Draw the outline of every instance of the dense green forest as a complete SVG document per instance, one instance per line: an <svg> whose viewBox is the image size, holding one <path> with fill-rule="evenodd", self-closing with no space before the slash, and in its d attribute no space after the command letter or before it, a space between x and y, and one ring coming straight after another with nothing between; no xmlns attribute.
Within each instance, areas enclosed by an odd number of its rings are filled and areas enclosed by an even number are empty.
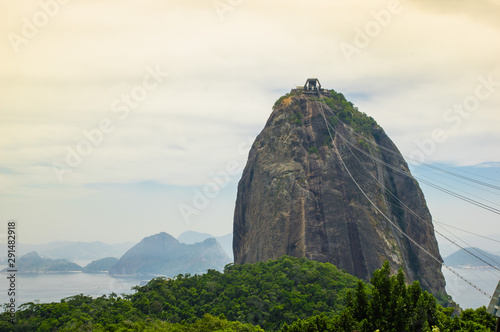
<svg viewBox="0 0 500 332"><path fill-rule="evenodd" d="M402 271L391 277L388 263L375 273L369 285L329 264L285 256L280 259L262 263L226 266L224 273L211 270L202 275L179 275L174 279L156 278L143 287L135 287L136 294L119 296L115 294L93 298L82 294L64 299L59 303L42 304L28 303L19 307L14 324L10 322L10 315L4 312L0 317L0 331L264 331L371 331L493 331L495 319L482 308L475 310L466 310L459 316L453 317L454 308L442 308L433 296L421 290L418 281L407 287Z"/></svg>
<svg viewBox="0 0 500 332"><path fill-rule="evenodd" d="M390 276L390 265L386 262L381 270L376 270L371 281L373 287L370 296L364 283L359 280L357 289L353 294L349 293L346 299L346 307L340 315L327 316L321 315L294 322L291 326L285 325L281 331L285 332L330 331L357 331L361 332L384 331L394 332L407 331L430 331L434 332L447 331L470 331L481 332L494 331L496 319L486 311L485 307L474 310L470 309L465 310L458 316L453 316L455 308L451 307L443 308L432 295L422 290L417 280L407 287L404 281L404 275L401 269L396 275Z"/></svg>

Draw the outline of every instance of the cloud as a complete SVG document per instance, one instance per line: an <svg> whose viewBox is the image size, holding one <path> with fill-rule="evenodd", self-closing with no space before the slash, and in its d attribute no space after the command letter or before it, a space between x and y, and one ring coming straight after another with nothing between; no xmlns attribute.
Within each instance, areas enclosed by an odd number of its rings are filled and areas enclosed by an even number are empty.
<svg viewBox="0 0 500 332"><path fill-rule="evenodd" d="M497 18L500 14L500 1L496 0L481 0L472 2L464 0L446 0L437 2L429 0L421 0L417 1L412 1L414 5L418 6L424 10L436 13L443 16L450 15L461 15L478 24L490 25L496 28L500 28L500 23Z"/></svg>
<svg viewBox="0 0 500 332"><path fill-rule="evenodd" d="M145 181L185 187L202 186L209 180L209 173L223 169L231 159L243 165L247 156L238 147L257 135L264 126L275 100L308 77L318 77L324 86L342 92L362 111L374 117L390 135L402 151L409 154L438 127L446 131L449 139L437 147L429 159L465 165L497 161L498 131L494 124L499 122L500 88L456 128L443 119L445 112L475 92L479 75L500 81L498 1L401 1L402 12L390 15L389 24L377 23L391 5L385 1L245 1L220 17L210 1L150 1L109 1L70 1L15 52L8 38L1 38L0 71L0 167L14 171L0 176L4 193L33 197L42 191L55 199L73 191L84 198L91 183L141 183ZM5 18L0 24L0 35L22 34L23 23L41 10L40 4L11 2L0 5ZM113 111L113 105L142 84L148 69L157 67L170 74L155 88L147 91L147 96L122 119L123 113ZM67 168L68 148L75 150L89 138L83 133L97 129L103 119L110 119L113 131L102 135L102 142L90 146L92 151L60 179L54 170L54 163ZM355 45L357 34L379 24L379 30L348 60L339 46L343 43Z"/></svg>

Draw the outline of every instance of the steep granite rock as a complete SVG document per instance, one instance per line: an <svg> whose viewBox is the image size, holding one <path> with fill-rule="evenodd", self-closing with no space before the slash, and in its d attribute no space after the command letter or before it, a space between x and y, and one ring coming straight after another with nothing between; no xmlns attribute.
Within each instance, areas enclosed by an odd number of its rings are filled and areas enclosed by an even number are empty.
<svg viewBox="0 0 500 332"><path fill-rule="evenodd" d="M318 94L307 94L302 90L294 90L277 101L263 131L258 135L249 154L248 161L239 184L234 219L233 251L236 264L265 261L287 255L331 263L362 279L369 280L374 270L379 268L386 259L393 269L403 268L408 280L419 280L422 286L433 293L445 293L445 283L430 213L419 185L411 175L407 164L395 145L373 119L360 112L340 94L330 89Z"/></svg>

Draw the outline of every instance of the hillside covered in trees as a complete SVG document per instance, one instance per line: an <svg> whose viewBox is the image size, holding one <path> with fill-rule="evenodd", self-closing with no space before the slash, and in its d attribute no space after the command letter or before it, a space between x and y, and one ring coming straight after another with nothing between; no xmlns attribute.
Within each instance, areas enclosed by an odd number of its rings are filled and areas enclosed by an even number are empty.
<svg viewBox="0 0 500 332"><path fill-rule="evenodd" d="M136 294L121 296L112 294L94 299L82 294L64 299L59 303L42 304L28 303L21 306L16 314L16 322L12 325L8 312L0 315L0 331L263 331L371 331L493 331L495 319L482 308L475 310L466 310L459 316L453 317L454 308L443 308L432 295L422 291L419 284L405 285L402 271L391 277L388 263L375 272L370 285L338 269L331 264L284 256L280 259L262 263L238 265L227 265L223 273L213 270L201 275L178 275L175 279L157 278L152 280L145 286L135 288Z"/></svg>

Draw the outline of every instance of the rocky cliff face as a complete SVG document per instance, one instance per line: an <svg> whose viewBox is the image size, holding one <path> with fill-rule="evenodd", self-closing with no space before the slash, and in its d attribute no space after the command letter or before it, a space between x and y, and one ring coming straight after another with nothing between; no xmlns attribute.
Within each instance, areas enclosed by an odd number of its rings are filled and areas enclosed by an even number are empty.
<svg viewBox="0 0 500 332"><path fill-rule="evenodd" d="M445 293L445 283L440 263L426 254L424 250L441 261L429 211L422 192L416 180L411 176L407 164L395 145L373 119L360 112L340 94L330 90L321 95L306 94L298 89L278 100L265 127L255 140L239 184L235 211L233 247L235 263L249 263L274 259L286 254L331 263L358 277L369 280L374 270L379 268L386 259L393 269L403 268L408 280L419 280L422 286L433 293ZM352 179L342 163L342 160L352 175ZM414 242L408 239L398 228L408 235ZM418 217L411 213L407 208L411 209ZM390 223L382 214L390 218Z"/></svg>

